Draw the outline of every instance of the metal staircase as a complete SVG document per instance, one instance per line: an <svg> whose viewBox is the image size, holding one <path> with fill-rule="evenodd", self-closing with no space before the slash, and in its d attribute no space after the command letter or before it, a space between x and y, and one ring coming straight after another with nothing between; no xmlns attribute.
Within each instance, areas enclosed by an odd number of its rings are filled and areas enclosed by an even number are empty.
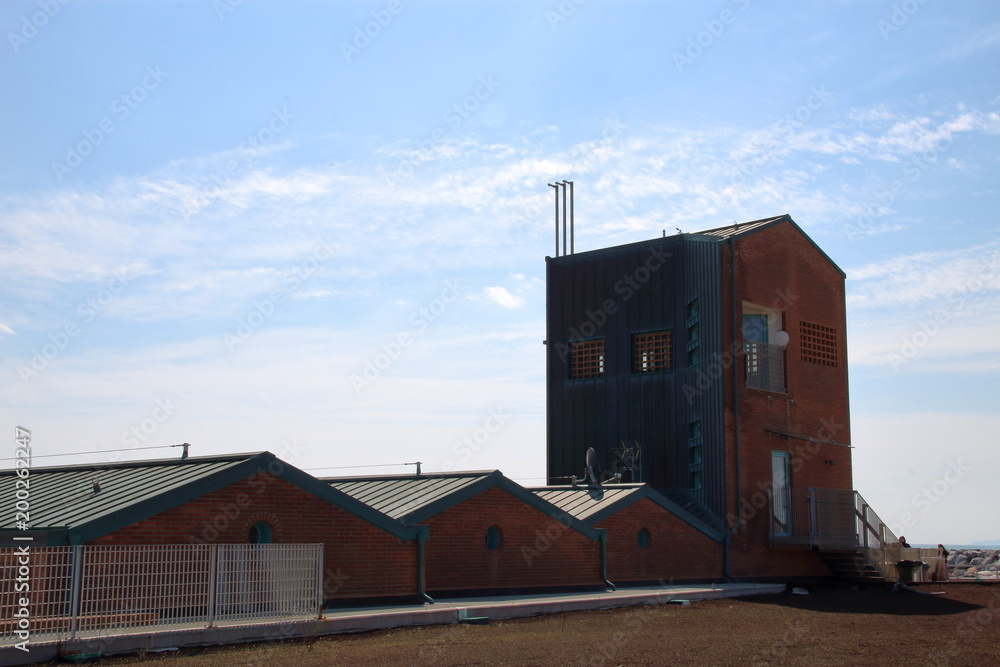
<svg viewBox="0 0 1000 667"><path fill-rule="evenodd" d="M849 581L856 581L873 583L886 581L881 571L860 551L819 551L819 556L829 568L836 578Z"/></svg>
<svg viewBox="0 0 1000 667"><path fill-rule="evenodd" d="M896 564L901 559L901 546L898 539L858 492L853 490L811 488L789 490L779 513L782 522L775 520L773 504L770 508L772 519L770 542L772 548L787 549L808 549L816 551L837 578L854 581L896 581L899 577Z"/></svg>

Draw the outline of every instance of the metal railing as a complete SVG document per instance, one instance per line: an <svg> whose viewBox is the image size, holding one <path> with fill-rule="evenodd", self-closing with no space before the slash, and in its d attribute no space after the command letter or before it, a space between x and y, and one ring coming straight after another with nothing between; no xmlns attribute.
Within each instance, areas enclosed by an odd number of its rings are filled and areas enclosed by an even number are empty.
<svg viewBox="0 0 1000 667"><path fill-rule="evenodd" d="M0 609L12 611L0 619L0 644L16 643L19 629L29 629L33 641L74 639L82 635L107 635L139 630L146 632L176 628L180 626L206 627L227 622L315 616L321 613L323 544L210 545L177 545L32 547L26 552L17 548L0 548ZM25 621L14 617L18 609ZM29 603L22 607L22 597Z"/></svg>
<svg viewBox="0 0 1000 667"><path fill-rule="evenodd" d="M822 551L854 551L861 554L887 580L898 578L896 563L901 560L901 546L898 539L858 492L853 490L813 488L794 488L786 490L786 496L776 504L772 492L768 493L770 522L769 541L772 548L789 549L816 549Z"/></svg>
<svg viewBox="0 0 1000 667"><path fill-rule="evenodd" d="M750 340L744 340L744 353L746 380L747 388L781 392L786 392L784 372L784 359L785 349L779 346Z"/></svg>

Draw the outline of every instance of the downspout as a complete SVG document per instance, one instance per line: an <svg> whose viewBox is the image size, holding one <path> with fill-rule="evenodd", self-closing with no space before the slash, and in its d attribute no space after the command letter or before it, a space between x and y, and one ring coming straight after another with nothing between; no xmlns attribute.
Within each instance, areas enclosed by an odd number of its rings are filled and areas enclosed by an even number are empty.
<svg viewBox="0 0 1000 667"><path fill-rule="evenodd" d="M726 531L724 542L724 575L726 579L735 582L739 581L729 572L730 562L730 556L729 552L732 534L740 529L742 521L739 512L740 503L738 497L741 491L740 468L740 448L739 397L738 393L739 383L737 366L735 362L732 367L732 384L734 427L734 457L736 494L737 498L735 515L736 519L734 526ZM732 348L735 355L738 330L737 323L735 245L734 237L730 236L729 240L730 252L730 263L732 334Z"/></svg>
<svg viewBox="0 0 1000 667"><path fill-rule="evenodd" d="M612 591L616 590L616 586L607 579L607 532L603 529L600 533L601 565L601 576L602 580L608 589Z"/></svg>
<svg viewBox="0 0 1000 667"><path fill-rule="evenodd" d="M436 602L425 592L424 567L424 545L427 535L426 530L420 529L424 527L418 527L417 538L417 591L418 595L426 604L433 604Z"/></svg>

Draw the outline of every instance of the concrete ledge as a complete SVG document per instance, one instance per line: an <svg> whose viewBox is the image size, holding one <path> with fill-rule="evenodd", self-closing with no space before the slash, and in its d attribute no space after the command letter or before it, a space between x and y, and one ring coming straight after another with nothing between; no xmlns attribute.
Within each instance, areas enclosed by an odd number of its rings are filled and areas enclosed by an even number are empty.
<svg viewBox="0 0 1000 667"><path fill-rule="evenodd" d="M614 591L440 600L434 605L406 605L376 608L327 610L323 619L286 619L269 622L229 624L216 627L134 632L83 638L71 641L31 642L27 653L13 647L13 642L0 648L0 665L24 665L53 660L65 655L98 653L104 656L162 649L297 639L421 625L455 624L464 617L487 617L492 621L548 614L653 604L666 604L675 599L700 600L779 593L785 590L785 584L717 584L713 586L668 586L660 588L621 589Z"/></svg>

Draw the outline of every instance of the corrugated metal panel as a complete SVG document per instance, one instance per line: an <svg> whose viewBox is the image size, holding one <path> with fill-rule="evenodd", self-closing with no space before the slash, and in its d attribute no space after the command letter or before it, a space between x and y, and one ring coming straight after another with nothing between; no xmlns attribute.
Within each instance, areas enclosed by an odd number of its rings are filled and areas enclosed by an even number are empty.
<svg viewBox="0 0 1000 667"><path fill-rule="evenodd" d="M535 494L577 519L585 521L591 516L620 501L632 494L641 491L642 485L619 486L604 486L599 489L583 488L559 488L531 489Z"/></svg>
<svg viewBox="0 0 1000 667"><path fill-rule="evenodd" d="M72 528L125 509L159 495L167 494L180 487L209 477L223 470L242 464L255 455L241 455L237 457L210 457L195 459L95 465L87 464L54 468L33 468L29 476L31 497L30 525L34 528ZM11 512L0 520L0 530L16 529L15 518ZM14 471L0 472L0 479L12 477ZM100 485L100 491L95 493L93 484L96 479Z"/></svg>
<svg viewBox="0 0 1000 667"><path fill-rule="evenodd" d="M444 501L450 496L484 480L495 473L492 472L462 473L464 474L408 476L369 478L323 478L324 482L376 510L398 520L438 502Z"/></svg>

